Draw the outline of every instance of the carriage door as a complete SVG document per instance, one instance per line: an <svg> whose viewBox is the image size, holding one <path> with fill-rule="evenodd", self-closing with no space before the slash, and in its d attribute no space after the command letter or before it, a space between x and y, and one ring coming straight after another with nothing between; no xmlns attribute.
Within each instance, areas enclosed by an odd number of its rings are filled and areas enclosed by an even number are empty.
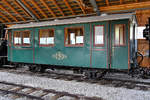
<svg viewBox="0 0 150 100"><path fill-rule="evenodd" d="M111 50L110 57L111 69L128 69L128 37L127 39L128 35L128 21L126 20L124 21L112 21L110 29L111 30L110 34L110 38L111 42L110 43L111 47L110 45L111 49L109 50Z"/></svg>
<svg viewBox="0 0 150 100"><path fill-rule="evenodd" d="M92 57L91 61L92 59L91 63L92 67L97 68L107 68L107 37L106 39L107 35L106 22L102 22L100 23L96 23L92 24L92 28L93 32L92 32L93 34L91 35L92 45L92 49L91 56Z"/></svg>

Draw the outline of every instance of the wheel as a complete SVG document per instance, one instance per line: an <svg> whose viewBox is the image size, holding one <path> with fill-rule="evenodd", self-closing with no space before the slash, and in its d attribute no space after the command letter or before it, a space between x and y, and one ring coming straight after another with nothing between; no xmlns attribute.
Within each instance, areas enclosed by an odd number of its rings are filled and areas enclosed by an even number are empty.
<svg viewBox="0 0 150 100"><path fill-rule="evenodd" d="M36 69L37 71L36 65L29 65L29 70L32 72L36 72Z"/></svg>
<svg viewBox="0 0 150 100"><path fill-rule="evenodd" d="M89 71L84 71L84 73L83 74L85 79L89 79L90 78L90 74Z"/></svg>
<svg viewBox="0 0 150 100"><path fill-rule="evenodd" d="M43 73L45 72L46 68L47 67L41 66L40 72Z"/></svg>
<svg viewBox="0 0 150 100"><path fill-rule="evenodd" d="M30 67L29 65L29 70L32 72L43 72L41 73L45 72L46 68L47 67L43 67L40 65L31 65Z"/></svg>
<svg viewBox="0 0 150 100"><path fill-rule="evenodd" d="M93 71L85 71L84 74L84 78L91 79L96 79L97 77L97 73Z"/></svg>
<svg viewBox="0 0 150 100"><path fill-rule="evenodd" d="M28 66L30 72L31 71L32 73L33 69L33 66Z"/></svg>

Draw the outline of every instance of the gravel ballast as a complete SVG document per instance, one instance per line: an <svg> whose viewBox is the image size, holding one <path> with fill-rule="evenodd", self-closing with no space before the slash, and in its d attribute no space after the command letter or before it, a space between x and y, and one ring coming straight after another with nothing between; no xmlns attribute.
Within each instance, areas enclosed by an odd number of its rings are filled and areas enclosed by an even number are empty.
<svg viewBox="0 0 150 100"><path fill-rule="evenodd" d="M0 100L14 100L6 97L0 96Z"/></svg>
<svg viewBox="0 0 150 100"><path fill-rule="evenodd" d="M13 73L4 72L0 72L0 81L4 81L9 82L26 85L30 86L39 87L45 89L53 89L57 91L63 91L68 92L72 94L82 94L86 96L93 97L95 97L94 96L103 98L105 100L150 100L150 91L132 90L133 89L120 88L110 87L96 84L92 84L83 82L69 81L67 81L56 79L47 78L34 76L25 75L11 74ZM1 100L3 100L4 99L0 99Z"/></svg>

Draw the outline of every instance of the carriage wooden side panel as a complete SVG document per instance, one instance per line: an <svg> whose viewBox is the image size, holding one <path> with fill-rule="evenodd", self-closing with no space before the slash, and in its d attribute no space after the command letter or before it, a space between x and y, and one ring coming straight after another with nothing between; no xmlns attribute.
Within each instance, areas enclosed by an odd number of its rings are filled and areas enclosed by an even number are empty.
<svg viewBox="0 0 150 100"><path fill-rule="evenodd" d="M25 24L23 27L19 26L13 26L11 33L13 34L11 36L13 40L13 35L15 31L20 31L29 30L30 32L30 38L31 42L30 46L17 46L12 43L10 44L12 44L8 51L10 57L8 57L10 61L14 62L25 63L35 64L56 65L63 66L72 67L76 67L97 68L101 68L110 69L108 68L117 69L128 69L129 67L129 62L130 58L129 51L129 45L130 38L129 29L130 29L128 24L131 16L127 16L123 15L121 17L117 19L116 16L98 17L100 16L85 18L81 18L78 23L77 20L79 19L72 19L72 23L70 22L71 20L64 20L48 22L44 22L36 24ZM81 40L83 40L83 44L80 43L76 45L67 45L65 44L66 38L65 34L67 28L81 28L83 32L83 38L80 37ZM49 29L54 31L54 44L52 45L41 46L39 43L40 39L39 36L39 31L42 29L46 30ZM118 33L124 35L118 38L121 42L120 38L124 41L124 44L116 45L114 45L115 34L115 27L116 25L120 25L124 28L117 32L123 31L123 33ZM95 34L100 34L94 32L98 32L102 32L101 37L97 37L98 39L102 39L103 43L99 45L95 45ZM101 30L102 31L97 31L96 28ZM45 23L43 26L41 24Z"/></svg>

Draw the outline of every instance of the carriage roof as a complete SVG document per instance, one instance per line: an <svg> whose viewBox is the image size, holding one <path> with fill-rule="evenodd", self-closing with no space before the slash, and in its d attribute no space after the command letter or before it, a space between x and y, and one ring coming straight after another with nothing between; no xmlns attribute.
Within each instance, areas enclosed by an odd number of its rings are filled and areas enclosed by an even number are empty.
<svg viewBox="0 0 150 100"><path fill-rule="evenodd" d="M126 14L116 14L101 16L97 16L83 17L79 17L67 19L61 19L50 21L36 22L32 22L24 24L19 24L13 25L10 27L5 29L14 29L23 28L38 27L47 26L62 25L70 24L85 23L95 22L104 21L114 20L125 19L131 19L131 20L135 19L135 17L134 13L128 13Z"/></svg>

